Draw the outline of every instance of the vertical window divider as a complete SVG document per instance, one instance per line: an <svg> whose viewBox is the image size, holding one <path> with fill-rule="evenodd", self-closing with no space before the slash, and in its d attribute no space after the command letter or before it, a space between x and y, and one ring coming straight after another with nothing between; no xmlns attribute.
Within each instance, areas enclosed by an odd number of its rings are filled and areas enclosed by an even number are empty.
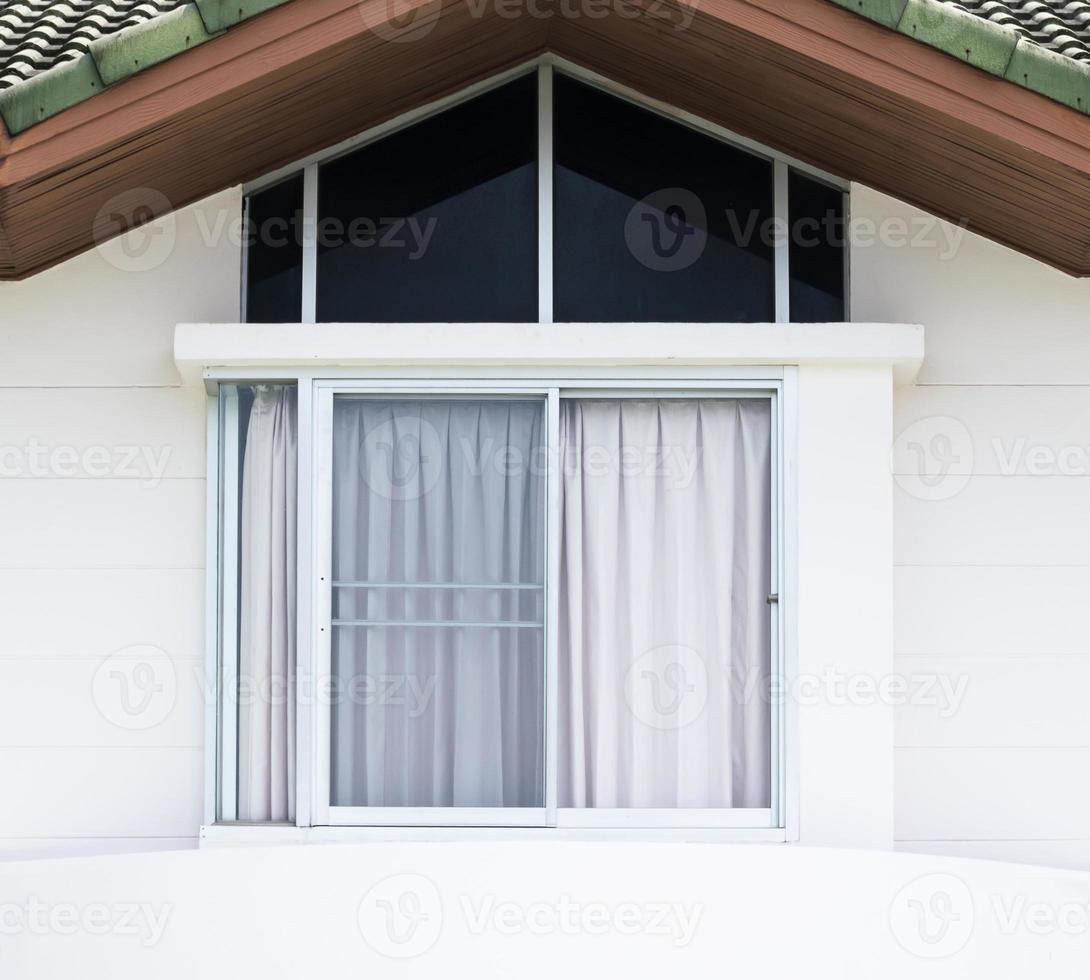
<svg viewBox="0 0 1090 980"><path fill-rule="evenodd" d="M560 456L559 423L560 390L550 387L547 398L547 429L548 462L546 478L547 497L546 518L545 657L545 790L546 824L551 827L557 826L558 809L559 749L559 682L558 673L559 653L559 578L561 543L561 505L560 488L563 462Z"/></svg>
<svg viewBox="0 0 1090 980"><path fill-rule="evenodd" d="M220 433L221 459L220 487L223 501L219 519L220 555L220 593L221 615L219 685L225 697L221 700L219 809L221 819L228 821L237 819L238 779L239 687L238 599L239 571L238 563L240 474L239 409L237 389L229 388L221 399Z"/></svg>
<svg viewBox="0 0 1090 980"><path fill-rule="evenodd" d="M239 308L240 322L248 322L248 316L247 312L249 285L249 260L251 244L250 227L251 195L244 193L242 205L242 226L244 238L244 243L240 251L240 304Z"/></svg>
<svg viewBox="0 0 1090 980"><path fill-rule="evenodd" d="M295 729L296 791L295 810L297 827L310 827L313 823L314 799L315 743L319 735L316 730L315 705L318 678L312 628L318 583L313 575L306 574L309 564L298 559L312 554L314 545L315 449L314 379L312 375L300 373L296 393L297 417L297 477L296 546L297 564L296 601L296 722Z"/></svg>
<svg viewBox="0 0 1090 980"><path fill-rule="evenodd" d="M312 826L324 826L330 823L331 698L322 696L322 691L331 691L332 665L331 631L332 605L332 430L333 390L329 385L312 381L311 456L312 471L310 481L312 492L313 538L309 564L311 581L313 602L308 631L308 642L313 680L311 723L314 736L307 762L312 768L310 780L310 818Z"/></svg>
<svg viewBox="0 0 1090 980"><path fill-rule="evenodd" d="M537 70L538 97L537 101L538 145L537 185L538 189L538 322L550 325L553 321L553 128L554 121L553 106L553 69L550 63L542 63Z"/></svg>
<svg viewBox="0 0 1090 980"><path fill-rule="evenodd" d="M784 669L782 658L782 609L785 596L782 567L783 545L783 495L782 382L774 391L770 401L771 420L770 435L770 487L771 491L770 512L770 572L768 609L770 620L770 683L778 686L769 692L770 698L774 690L783 690ZM771 764L770 785L770 804L773 826L783 826L783 705L782 698L772 698L770 717L770 760Z"/></svg>
<svg viewBox="0 0 1090 980"><path fill-rule="evenodd" d="M774 226L776 230L774 250L775 318L776 323L790 323L790 281L789 258L790 236L789 201L789 167L782 159L773 159L773 184Z"/></svg>
<svg viewBox="0 0 1090 980"><path fill-rule="evenodd" d="M302 299L301 322L311 324L317 322L317 298L316 294L317 260L318 183L318 163L309 163L304 170L303 199L302 283Z"/></svg>
<svg viewBox="0 0 1090 980"><path fill-rule="evenodd" d="M219 775L222 763L220 728L224 702L223 691L219 683L220 633L222 618L222 605L220 589L220 524L222 512L220 490L220 464L221 442L219 397L217 393L208 396L206 412L207 477L206 482L206 565L205 588L205 641L204 678L206 690L215 692L214 704L206 706L204 722L204 791L203 824L209 827L219 819Z"/></svg>

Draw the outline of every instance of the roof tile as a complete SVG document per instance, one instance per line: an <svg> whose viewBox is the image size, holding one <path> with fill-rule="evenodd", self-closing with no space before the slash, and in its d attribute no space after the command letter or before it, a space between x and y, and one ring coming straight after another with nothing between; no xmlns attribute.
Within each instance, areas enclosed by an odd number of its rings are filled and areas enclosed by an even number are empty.
<svg viewBox="0 0 1090 980"><path fill-rule="evenodd" d="M215 34L287 0L0 0L0 116L13 135L118 81L204 41ZM948 53L979 68L1090 115L1090 0L831 0L844 8Z"/></svg>

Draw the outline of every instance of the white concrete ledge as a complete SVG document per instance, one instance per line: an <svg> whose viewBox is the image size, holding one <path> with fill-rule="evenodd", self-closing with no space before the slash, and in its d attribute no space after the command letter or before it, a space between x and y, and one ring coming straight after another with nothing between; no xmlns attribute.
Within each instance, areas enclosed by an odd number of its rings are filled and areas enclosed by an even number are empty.
<svg viewBox="0 0 1090 980"><path fill-rule="evenodd" d="M747 324L568 323L544 325L520 323L441 324L429 323L379 324L206 324L182 323L176 327L174 353L183 377L195 379L208 368L356 367L501 366L674 366L795 365L823 363L890 365L896 384L912 381L924 356L924 327L907 324L855 323L799 324Z"/></svg>
<svg viewBox="0 0 1090 980"><path fill-rule="evenodd" d="M351 963L354 975L379 978L434 977L553 979L565 976L660 980L665 977L753 976L831 980L855 977L909 980L928 976L1071 980L1086 977L1086 906L1090 874L995 862L830 848L550 841L546 842L379 842L300 848L215 849L46 861L15 861L0 865L4 915L4 976L24 980L102 976L115 980L189 980L194 977L340 976Z"/></svg>

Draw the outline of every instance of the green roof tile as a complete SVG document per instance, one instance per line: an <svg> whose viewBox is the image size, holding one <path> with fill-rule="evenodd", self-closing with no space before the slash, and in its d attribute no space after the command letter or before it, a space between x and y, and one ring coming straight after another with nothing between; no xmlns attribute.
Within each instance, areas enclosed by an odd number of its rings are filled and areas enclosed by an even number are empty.
<svg viewBox="0 0 1090 980"><path fill-rule="evenodd" d="M174 0L148 0L137 10L126 0L102 0L103 34L90 42L88 54L76 54L65 48L65 31L74 31L80 23L60 0L25 0L30 6L6 26L0 23L0 49L9 49L11 61L0 65L0 118L13 136L116 83L202 43L242 21L287 2L283 0L194 0L177 7ZM1090 52L1075 27L1084 3L1063 22L1056 0L1047 5L1035 0L1024 10L1018 8L1019 19L986 10L977 0L963 0L974 12L966 11L949 0L830 0L844 8L977 67L1090 116ZM46 66L31 74L23 47L32 45L36 58L47 54ZM1058 35L1037 23L1042 18L1068 25ZM133 25L130 20L150 5L150 19ZM114 26L121 17L130 18L128 27Z"/></svg>
<svg viewBox="0 0 1090 980"><path fill-rule="evenodd" d="M40 73L15 86L0 91L0 114L9 133L15 135L98 93L104 86L93 59L88 53L74 60L58 65L47 72Z"/></svg>
<svg viewBox="0 0 1090 980"><path fill-rule="evenodd" d="M938 0L909 0L897 28L901 32L992 74L1004 76L1020 36L1014 29L987 21Z"/></svg>
<svg viewBox="0 0 1090 980"><path fill-rule="evenodd" d="M289 0L199 0L175 6L174 0L145 0L139 10L130 9L131 3L114 0L111 7L103 3L101 17L93 25L104 33L86 42L87 53L70 54L63 49L64 32L85 29L85 22L73 16L60 0L28 0L33 7L15 16L12 25L0 21L0 55L9 47L23 58L5 65L0 57L0 115L9 134L13 136L110 86L212 39L226 28L284 3ZM44 50L53 63L27 76L26 59L19 45L32 46L38 58L43 37L48 43ZM119 28L113 25L122 17L131 18L143 14L147 19ZM32 44L21 37L26 32L41 34ZM41 23L33 18L39 14L45 19ZM6 0L0 0L1 13Z"/></svg>
<svg viewBox="0 0 1090 980"><path fill-rule="evenodd" d="M1051 51L1031 41L1023 39L1016 48L1004 76L1009 80L1085 113L1090 109L1090 65Z"/></svg>
<svg viewBox="0 0 1090 980"><path fill-rule="evenodd" d="M145 22L95 40L88 46L104 84L111 85L130 77L138 72L175 56L210 39L213 35L208 32L195 4L192 3Z"/></svg>
<svg viewBox="0 0 1090 980"><path fill-rule="evenodd" d="M1043 46L1032 39L1025 24L1017 27L987 19L979 9L970 12L943 0L830 0L838 5L981 69L1090 116L1090 62Z"/></svg>
<svg viewBox="0 0 1090 980"><path fill-rule="evenodd" d="M867 18L890 28L896 28L905 10L907 0L831 0L835 3Z"/></svg>
<svg viewBox="0 0 1090 980"><path fill-rule="evenodd" d="M288 0L194 0L206 27L211 32L218 32L265 11L281 5Z"/></svg>

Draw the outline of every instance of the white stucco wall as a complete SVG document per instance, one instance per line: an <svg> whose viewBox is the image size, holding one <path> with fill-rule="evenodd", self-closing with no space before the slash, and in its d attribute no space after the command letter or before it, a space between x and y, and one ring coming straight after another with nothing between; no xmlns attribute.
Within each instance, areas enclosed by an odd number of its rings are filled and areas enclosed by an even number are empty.
<svg viewBox="0 0 1090 980"><path fill-rule="evenodd" d="M961 457L931 488L906 475L895 484L895 633L897 666L903 673L944 677L964 687L960 704L903 707L896 711L896 836L902 849L1090 868L1090 716L1085 695L1090 688L1090 298L1090 281L1076 280L977 236L965 235L952 255L944 247L856 247L852 261L852 313L857 320L910 320L926 327L926 358L916 386L899 389L894 399L900 473L912 474L920 456L906 444L926 446L933 467L939 453ZM880 225L901 219L922 229L926 214L858 186L852 190L852 217ZM929 231L931 241L945 243L955 232L948 226Z"/></svg>
<svg viewBox="0 0 1090 980"><path fill-rule="evenodd" d="M235 320L238 316L239 251L216 219L238 214L240 195L235 189L171 216L146 253L126 253L118 240L22 283L0 284L0 656L0 857L194 845L201 814L203 694L198 672L203 656L205 465L205 394L199 387L182 387L171 355L174 325L184 319ZM96 703L93 678L105 658L135 646L152 646L173 662L177 679L176 707L163 724L145 731L129 731L115 723L116 705Z"/></svg>

